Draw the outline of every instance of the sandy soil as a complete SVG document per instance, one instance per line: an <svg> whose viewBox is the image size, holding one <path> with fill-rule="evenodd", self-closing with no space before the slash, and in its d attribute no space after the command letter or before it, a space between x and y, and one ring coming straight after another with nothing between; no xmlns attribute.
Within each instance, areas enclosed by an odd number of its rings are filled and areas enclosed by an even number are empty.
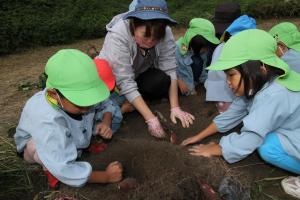
<svg viewBox="0 0 300 200"><path fill-rule="evenodd" d="M194 157L189 155L186 148L171 144L167 141L156 140L147 133L146 125L139 113L133 112L125 116L124 121L120 130L109 143L109 147L105 152L98 154L84 154L82 159L90 162L95 169L104 169L106 165L112 161L117 160L123 164L125 171L124 176L137 178L138 187L128 192L123 192L117 189L117 184L97 185L89 184L82 188L71 188L62 184L60 191L69 194L77 194L79 199L202 199L206 199L197 184L197 177L202 177L217 191L223 177L232 176L237 183L243 186L243 193L251 190L253 199L293 199L284 194L280 186L280 177L289 175L288 173L264 163L255 153L244 160L235 164L229 165L221 158L212 158ZM38 48L0 58L0 130L0 134L7 137L9 130L16 126L23 106L28 98L38 90L19 91L18 86L26 82L36 83L48 58L59 49L66 48L74 48L85 50L90 44L95 45L99 50L102 43L101 38L96 40L82 41L73 44ZM216 114L215 104L204 102L204 90L200 85L197 95L188 97L179 97L182 108L194 114L196 118L194 126L184 130L180 125L172 125L178 136L179 143L185 138L194 134L207 126ZM159 110L169 119L169 106L167 100L151 102L151 110ZM268 29L274 24L281 20L258 21L260 28ZM35 193L29 194L29 199L39 192L48 189L45 184L41 184L37 180ZM219 139L221 135L204 140L204 143ZM175 30L176 37L184 33L184 29ZM300 19L290 19L297 24L300 25ZM272 178L276 180L267 179Z"/></svg>

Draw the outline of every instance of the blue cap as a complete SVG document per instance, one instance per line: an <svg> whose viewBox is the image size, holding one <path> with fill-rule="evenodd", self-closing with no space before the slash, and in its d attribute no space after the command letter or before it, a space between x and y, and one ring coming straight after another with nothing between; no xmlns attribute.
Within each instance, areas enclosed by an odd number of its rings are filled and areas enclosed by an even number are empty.
<svg viewBox="0 0 300 200"><path fill-rule="evenodd" d="M137 2L134 10L126 14L123 18L123 19L127 19L133 17L138 18L144 20L162 19L166 20L172 24L177 24L177 22L171 18L170 17L168 13L168 11L167 4L165 0L137 0Z"/></svg>
<svg viewBox="0 0 300 200"><path fill-rule="evenodd" d="M232 36L244 30L251 29L255 29L256 27L256 21L255 19L250 17L246 15L243 15L241 16L232 22L232 24L224 31L230 33L231 37Z"/></svg>

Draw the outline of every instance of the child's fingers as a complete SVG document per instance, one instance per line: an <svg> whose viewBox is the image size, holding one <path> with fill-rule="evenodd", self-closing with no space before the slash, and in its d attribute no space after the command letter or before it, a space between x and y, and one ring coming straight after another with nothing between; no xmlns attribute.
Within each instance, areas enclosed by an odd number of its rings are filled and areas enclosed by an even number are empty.
<svg viewBox="0 0 300 200"><path fill-rule="evenodd" d="M112 130L110 128L106 128L108 129L105 129L105 133L103 135L104 138L109 139L112 137Z"/></svg>
<svg viewBox="0 0 300 200"><path fill-rule="evenodd" d="M201 147L205 145L201 144L200 145L196 145L188 149L190 152L201 152L202 150L202 148Z"/></svg>
<svg viewBox="0 0 300 200"><path fill-rule="evenodd" d="M116 165L120 167L121 168L122 168L122 164L118 161L115 161L111 163L110 162L109 166L115 166Z"/></svg>
<svg viewBox="0 0 300 200"><path fill-rule="evenodd" d="M193 142L192 138L188 138L184 140L181 144L182 146L186 146L193 143Z"/></svg>

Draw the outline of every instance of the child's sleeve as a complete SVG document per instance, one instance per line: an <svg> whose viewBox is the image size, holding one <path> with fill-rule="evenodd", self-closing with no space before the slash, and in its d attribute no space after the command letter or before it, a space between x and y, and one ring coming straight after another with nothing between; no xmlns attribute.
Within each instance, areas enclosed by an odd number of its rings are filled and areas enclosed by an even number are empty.
<svg viewBox="0 0 300 200"><path fill-rule="evenodd" d="M176 46L176 53L175 51L176 59L176 63L177 67L176 68L177 78L183 80L187 85L190 92L195 88L192 69L190 65L191 65L193 61L192 62L191 55L189 54L184 56L180 54L180 52L178 44Z"/></svg>
<svg viewBox="0 0 300 200"><path fill-rule="evenodd" d="M32 134L33 140L36 145L36 149L40 159L46 168L58 179L62 182L68 185L79 187L83 185L87 182L92 171L92 167L89 163L76 161L77 157L77 149L75 144L73 141L72 136L70 131L67 127L67 123L63 117L56 117L50 122L48 121L40 124L36 130L32 130Z"/></svg>
<svg viewBox="0 0 300 200"><path fill-rule="evenodd" d="M242 97L238 97L234 99L229 108L224 112L214 118L213 121L217 127L218 131L222 133L226 132L234 128L241 123L244 117L248 114L247 107L248 107L250 102L244 98Z"/></svg>
<svg viewBox="0 0 300 200"><path fill-rule="evenodd" d="M222 137L220 143L222 150L222 154L226 161L233 163L238 161L244 158L250 154L258 148L262 144L264 139L267 134L279 128L284 122L292 113L289 104L288 100L285 95L274 92L272 95L262 96L258 99L254 101L249 113L243 120L243 127L241 130L241 134L232 133L227 136Z"/></svg>
<svg viewBox="0 0 300 200"><path fill-rule="evenodd" d="M96 106L95 122L96 122L94 125L94 129L92 130L95 130L95 126L97 125L97 121L98 122L102 121L104 113L106 113L108 112L112 114L112 130L114 134L119 128L123 117L119 106L110 99L107 99ZM95 132L92 133L95 135Z"/></svg>

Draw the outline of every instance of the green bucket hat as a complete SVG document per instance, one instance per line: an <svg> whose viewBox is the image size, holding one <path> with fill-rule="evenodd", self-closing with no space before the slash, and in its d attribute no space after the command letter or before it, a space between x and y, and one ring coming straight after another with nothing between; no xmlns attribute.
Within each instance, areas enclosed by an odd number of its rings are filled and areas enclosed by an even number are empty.
<svg viewBox="0 0 300 200"><path fill-rule="evenodd" d="M47 63L45 68L45 72L48 76L46 84L46 88L53 88L57 89L70 101L76 105L81 106L89 106L94 105L108 98L109 94L109 90L99 77L97 71L96 67L92 59L81 51L73 49L67 49L59 51L50 58Z"/></svg>
<svg viewBox="0 0 300 200"><path fill-rule="evenodd" d="M188 50L189 44L192 38L196 36L196 35L200 35L204 37L205 39L214 44L218 44L220 43L219 39L216 38L215 33L215 29L213 24L209 21L205 19L201 18L195 18L190 21L189 26L184 36L181 38L179 40L181 44L180 43L181 46L180 51L182 55L186 54Z"/></svg>
<svg viewBox="0 0 300 200"><path fill-rule="evenodd" d="M256 29L249 29L241 32L230 38L226 43L223 48L219 59L212 65L206 69L213 70L224 70L233 68L250 60L259 60L264 63L270 66L282 69L285 73L276 79L277 82L288 89L292 91L300 91L300 74L297 73L290 69L288 65L282 60L276 56L275 52L277 48L277 44L275 39L271 35L266 32L262 30Z"/></svg>
<svg viewBox="0 0 300 200"><path fill-rule="evenodd" d="M297 51L300 52L300 33L297 28L293 23L287 22L283 22L272 27L269 32L277 41L277 42L281 41L282 42L288 47Z"/></svg>

